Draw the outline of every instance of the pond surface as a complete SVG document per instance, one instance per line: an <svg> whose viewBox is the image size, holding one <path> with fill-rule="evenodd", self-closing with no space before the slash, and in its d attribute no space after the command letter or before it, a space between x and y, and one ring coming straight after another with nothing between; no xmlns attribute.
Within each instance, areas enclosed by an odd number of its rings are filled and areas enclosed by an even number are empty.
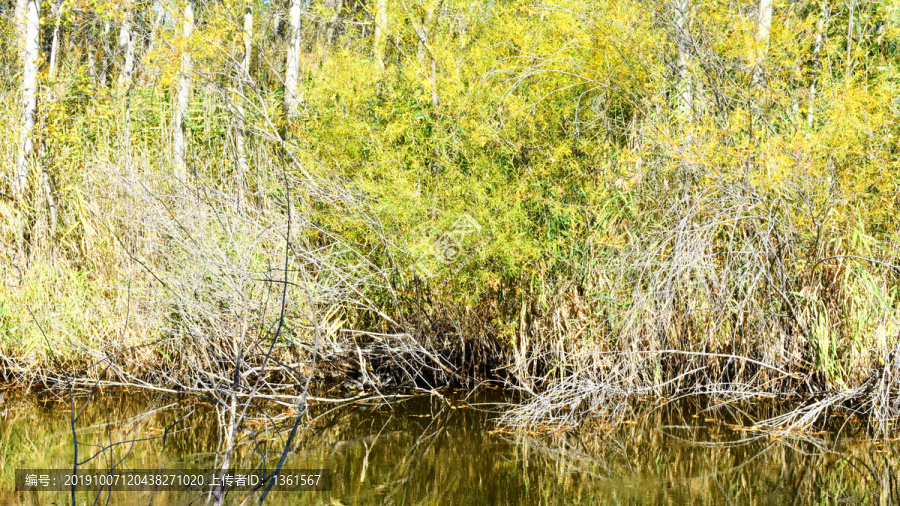
<svg viewBox="0 0 900 506"><path fill-rule="evenodd" d="M558 433L511 433L496 430L497 403L505 397L489 390L472 396L460 391L445 397L417 396L376 403L361 402L341 407L319 403L310 410L314 418L301 423L283 467L297 469L333 469L332 487L330 491L271 492L265 504L730 504L900 504L900 442L870 440L863 421L848 417L833 417L822 432L799 439L782 439L745 430L767 414L762 406L705 410L691 401L646 407L646 415L614 427L595 419L576 430ZM220 443L219 416L213 406L190 399L108 391L89 400L76 398L76 409L86 408L76 422L79 460L97 454L84 468L106 469L115 461L124 469L173 468L214 468ZM74 454L69 399L40 398L11 393L0 407L0 504L71 504L70 492L14 492L14 475L17 468L71 468ZM277 460L295 420L288 407L273 405L249 414L238 435L234 467L253 468L265 458L271 467ZM207 504L207 497L194 492L115 492L77 491L76 502L84 504L157 504ZM248 493L232 491L226 503L239 504ZM258 492L246 504L256 504Z"/></svg>

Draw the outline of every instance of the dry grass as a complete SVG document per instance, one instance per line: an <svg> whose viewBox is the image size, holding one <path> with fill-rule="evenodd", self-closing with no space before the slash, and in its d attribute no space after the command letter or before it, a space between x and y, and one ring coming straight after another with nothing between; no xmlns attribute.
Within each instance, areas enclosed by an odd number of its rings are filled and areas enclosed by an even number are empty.
<svg viewBox="0 0 900 506"><path fill-rule="evenodd" d="M900 349L900 315L891 286L900 274L895 257L868 251L860 255L846 254L838 238L824 233L813 241L805 240L802 226L795 224L798 192L783 198L748 184L727 184L670 197L668 206L660 211L656 199L646 211L659 217L619 253L589 266L593 294L561 296L557 303L570 309L544 315L517 337L519 349L515 351L514 384L532 394L529 401L509 411L503 420L510 424L545 424L570 425L589 412L605 418L622 417L630 408L628 400L648 396L680 397L698 395L733 401L756 398L813 398L795 410L759 423L763 426L793 431L809 430L830 409L851 407L886 429L885 421L900 415L900 388L896 358ZM553 329L568 329L560 339L541 339L541 335L554 335Z"/></svg>

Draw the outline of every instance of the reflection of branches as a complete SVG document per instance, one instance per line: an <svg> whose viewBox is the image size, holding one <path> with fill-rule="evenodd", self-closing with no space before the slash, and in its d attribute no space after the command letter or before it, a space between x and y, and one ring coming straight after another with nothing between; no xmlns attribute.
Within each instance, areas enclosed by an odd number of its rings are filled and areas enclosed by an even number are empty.
<svg viewBox="0 0 900 506"><path fill-rule="evenodd" d="M315 314L315 304L307 288L307 296L310 307L313 312L313 322L315 326L315 337L312 360L312 367L306 378L297 409L297 414L289 436L285 444L279 461L273 473L262 482L265 486L258 503L262 504L275 482L283 466L300 422L305 413L307 405L306 397L317 362L320 338L320 329L318 319ZM291 222L290 209L290 189L284 166L284 162L282 157L282 172L287 186L285 194L288 201L287 210L287 230L285 246L285 257L284 278L287 282L289 261L288 252L290 248L290 226ZM262 369L264 369L280 334L285 314L287 291L287 287L285 283L282 295L281 311L277 329ZM261 380L261 374L256 377Z"/></svg>
<svg viewBox="0 0 900 506"><path fill-rule="evenodd" d="M72 463L73 473L77 474L80 467L101 456L105 458L106 463L105 470L111 473L118 469L133 452L136 444L162 439L164 451L167 437L172 434L189 430L189 428L173 430L191 415L193 411L166 425L162 435L138 437L136 431L142 421L172 406L172 403L157 410L152 410L126 420L122 425L131 427L126 431L122 440L113 442L112 435L112 428L113 424L108 407L108 398L103 396L105 422L100 425L93 425L79 430L76 426L100 388L96 385L91 390L80 408L76 410L76 399L74 387L69 388L69 424L71 433L73 449L73 458ZM106 445L88 445L97 447L98 449L79 461L79 448L87 444L79 442L78 433L99 427L106 428L107 441ZM74 481L69 491L72 504L76 504L76 484ZM114 458L116 450L121 447L125 447L125 451L118 459ZM95 497L95 504L104 491L104 487L100 487Z"/></svg>

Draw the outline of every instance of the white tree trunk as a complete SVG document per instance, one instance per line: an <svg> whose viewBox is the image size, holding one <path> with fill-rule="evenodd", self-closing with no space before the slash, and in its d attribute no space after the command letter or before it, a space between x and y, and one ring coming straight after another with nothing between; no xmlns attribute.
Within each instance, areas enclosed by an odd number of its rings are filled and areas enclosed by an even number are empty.
<svg viewBox="0 0 900 506"><path fill-rule="evenodd" d="M118 79L117 87L122 101L123 117L122 155L126 177L133 177L130 153L130 93L134 71L134 67L136 39L133 32L133 6L130 0L122 4L125 11L120 31L118 45L119 51L123 56L123 61Z"/></svg>
<svg viewBox="0 0 900 506"><path fill-rule="evenodd" d="M762 86L764 82L763 67L767 51L771 29L773 6L773 0L759 0L757 23L757 30L755 35L756 51L756 56L753 69L753 82L758 86Z"/></svg>
<svg viewBox="0 0 900 506"><path fill-rule="evenodd" d="M61 1L53 6L55 17L55 21L51 44L51 48L48 66L48 78L51 82L55 77L57 65L59 46L59 41L60 23L63 7L63 2Z"/></svg>
<svg viewBox="0 0 900 506"><path fill-rule="evenodd" d="M327 3L332 12L332 16L329 20L327 24L325 38L325 44L326 50L333 44L335 32L339 21L341 11L343 4L343 0L329 0Z"/></svg>
<svg viewBox="0 0 900 506"><path fill-rule="evenodd" d="M109 60L108 42L111 31L111 24L109 20L105 20L103 31L101 38L101 46L103 50L101 58L100 75L99 79L101 86L105 87L107 84L107 74L110 65Z"/></svg>
<svg viewBox="0 0 900 506"><path fill-rule="evenodd" d="M46 166L41 166L41 188L49 219L49 224L41 215L36 226L38 240L49 239L51 246L55 236L57 221L57 211L49 174ZM60 42L60 25L65 1L61 0L52 6L55 19L48 64L48 80L53 87L53 81L56 75L58 63ZM59 89L55 89L45 95L45 102L51 104L57 100ZM40 152L39 157L43 159L45 144Z"/></svg>
<svg viewBox="0 0 900 506"><path fill-rule="evenodd" d="M235 182L239 202L244 202L245 198L244 190L246 183L246 175L249 171L245 152L246 112L242 102L244 98L243 93L244 85L238 84L239 93L235 100L236 107L235 128L236 169ZM241 61L241 72L239 84L250 78L250 68L252 56L253 16L253 11L249 7L244 14L242 35L243 39L243 55Z"/></svg>
<svg viewBox="0 0 900 506"><path fill-rule="evenodd" d="M93 47L89 47L87 55L87 61L88 71L93 85L96 86L98 82L97 59L97 50Z"/></svg>
<svg viewBox="0 0 900 506"><path fill-rule="evenodd" d="M252 50L253 30L254 20L252 8L247 8L244 15L242 32L244 51L241 64L242 68L246 74L249 74L252 57Z"/></svg>
<svg viewBox="0 0 900 506"><path fill-rule="evenodd" d="M820 7L821 11L820 16L817 22L817 29L813 52L813 72L819 72L821 50L823 42L828 15L829 15L827 2L821 2ZM817 87L818 75L814 75L810 87L808 98L807 120L808 128L812 129L814 123L815 113L815 98L817 91Z"/></svg>
<svg viewBox="0 0 900 506"><path fill-rule="evenodd" d="M22 108L20 148L15 179L15 191L18 196L24 196L28 186L28 175L34 149L34 130L37 105L37 96L39 57L39 17L40 11L39 0L27 0L22 12L23 32L24 38L22 42L23 71L22 92Z"/></svg>
<svg viewBox="0 0 900 506"><path fill-rule="evenodd" d="M300 24L302 11L302 0L292 0L289 13L288 26L288 49L286 59L284 103L285 114L288 119L292 119L297 116L301 100L298 87L299 81L299 66L301 34Z"/></svg>
<svg viewBox="0 0 900 506"><path fill-rule="evenodd" d="M192 34L194 22L193 6L190 0L185 3L182 35L185 46L182 53L179 73L177 79L177 101L173 121L174 132L173 141L174 161L176 172L176 178L185 183L187 176L186 149L184 131L184 125L189 106L192 70L191 53L189 47L189 40Z"/></svg>
<svg viewBox="0 0 900 506"><path fill-rule="evenodd" d="M281 2L277 2L273 8L276 9L273 15L272 20L272 26L273 40L277 43L283 40L281 31L282 29L282 13L280 8L282 7Z"/></svg>
<svg viewBox="0 0 900 506"><path fill-rule="evenodd" d="M435 10L433 5L430 5L427 9L425 18L422 21L422 34L414 24L414 28L419 39L420 43L417 50L417 58L420 64L423 64L428 53L426 43L422 41L428 37L427 28L431 23L433 19Z"/></svg>
<svg viewBox="0 0 900 506"><path fill-rule="evenodd" d="M55 236L57 225L57 208L51 185L49 174L46 167L42 167L41 173L44 202L47 207L49 222L49 229L47 230L41 228L41 232L47 231L47 235L41 238L47 237L50 241L51 246ZM41 223L44 223L42 218Z"/></svg>
<svg viewBox="0 0 900 506"><path fill-rule="evenodd" d="M146 48L144 49L145 54L150 54L156 49L158 36L159 31L165 21L166 15L168 11L168 2L153 2L158 10L154 16L150 31L147 38ZM145 85L150 82L153 82L159 73L158 69L146 69L141 74L140 81L141 85Z"/></svg>
<svg viewBox="0 0 900 506"><path fill-rule="evenodd" d="M117 84L119 88L130 87L134 72L135 50L136 42L133 31L133 7L130 1L124 3L123 8L125 9L124 18L121 25L118 43L119 52L123 55L123 61Z"/></svg>
<svg viewBox="0 0 900 506"><path fill-rule="evenodd" d="M690 122L692 117L693 85L690 74L689 65L691 50L690 23L690 0L675 0L673 4L675 39L677 49L676 72L677 86L677 110L683 120Z"/></svg>
<svg viewBox="0 0 900 506"><path fill-rule="evenodd" d="M385 67L385 50L387 38L389 20L388 11L388 0L377 0L376 5L376 12L374 34L374 52L376 60L383 70Z"/></svg>
<svg viewBox="0 0 900 506"><path fill-rule="evenodd" d="M432 52L431 65L431 69L429 81L430 81L431 93L432 104L433 108L437 108L439 104L439 96L437 86L437 76L436 57Z"/></svg>
<svg viewBox="0 0 900 506"><path fill-rule="evenodd" d="M423 21L422 26L417 26L410 13L403 4L404 7L419 41L418 57L420 64L423 64L425 56L429 57L430 72L426 71L426 75L431 91L432 106L435 108L439 105L439 97L437 89L437 74L436 57L432 45L429 41L429 34L428 27L435 21L435 6L430 6L427 11L426 17Z"/></svg>
<svg viewBox="0 0 900 506"><path fill-rule="evenodd" d="M154 17L154 18L148 38L147 47L148 52L153 50L156 46L159 30L165 20L166 14L166 9L161 7Z"/></svg>
<svg viewBox="0 0 900 506"><path fill-rule="evenodd" d="M848 77L851 74L852 62L852 54L854 34L854 15L856 8L856 1L850 1L848 6L849 12L848 20L847 39L846 62L846 70L845 72Z"/></svg>

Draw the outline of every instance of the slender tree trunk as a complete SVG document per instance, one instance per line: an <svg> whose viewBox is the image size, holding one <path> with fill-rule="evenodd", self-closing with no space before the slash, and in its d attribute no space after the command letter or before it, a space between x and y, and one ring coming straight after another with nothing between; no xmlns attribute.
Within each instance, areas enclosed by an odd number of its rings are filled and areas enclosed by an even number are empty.
<svg viewBox="0 0 900 506"><path fill-rule="evenodd" d="M415 25L413 26L416 31L416 35L420 42L417 51L417 59L421 65L424 63L428 54L426 44L422 42L422 34L420 34L420 30ZM422 29L427 32L427 28L432 22L434 14L434 8L430 5L426 12L425 18L421 20L422 22ZM426 32L425 36L426 40L428 36ZM405 3L403 8L406 8ZM406 14L409 14L408 9Z"/></svg>
<svg viewBox="0 0 900 506"><path fill-rule="evenodd" d="M15 206L13 227L15 231L19 257L24 258L25 252L25 244L24 235L26 228L26 222L24 216L24 199L27 188L27 164L24 164L26 170L21 170L23 165L20 161L21 153L17 153L16 163L12 170L12 189L14 197L19 205ZM28 6L28 0L16 0L14 7L13 18L16 51L20 64L25 68L27 56L25 51L26 31L26 13ZM24 139L19 140L25 146ZM24 123L21 128L25 130Z"/></svg>
<svg viewBox="0 0 900 506"><path fill-rule="evenodd" d="M162 25L164 21L166 13L166 9L161 7L154 17L150 32L148 38L146 51L152 51L156 46L159 29Z"/></svg>
<svg viewBox="0 0 900 506"><path fill-rule="evenodd" d="M24 45L26 28L25 21L26 9L28 4L28 0L16 0L14 8L14 22L17 45L20 62L24 62L25 56L25 47Z"/></svg>
<svg viewBox="0 0 900 506"><path fill-rule="evenodd" d="M184 125L188 111L192 73L192 64L190 48L190 39L193 31L194 15L192 1L185 2L182 35L185 46L182 51L180 67L177 82L177 102L174 113L173 124L174 133L173 140L174 161L177 178L184 183L187 179L186 146L185 144Z"/></svg>
<svg viewBox="0 0 900 506"><path fill-rule="evenodd" d="M302 0L292 0L289 13L289 20L288 49L286 59L284 103L285 115L290 120L297 117L300 104L302 99L299 93L298 85L299 79L299 61L301 45L300 35L301 35L300 25L302 10Z"/></svg>
<svg viewBox="0 0 900 506"><path fill-rule="evenodd" d="M432 24L435 18L435 6L429 7L426 17L421 26L418 26L412 18L411 14L407 8L405 3L402 3L404 9L409 17L411 23L420 43L419 47L418 56L420 64L424 63L424 58L427 54L429 60L427 64L430 68L426 73L426 77L429 83L431 90L431 98L433 109L439 105L439 97L437 87L437 75L436 56L429 38L428 26Z"/></svg>
<svg viewBox="0 0 900 506"><path fill-rule="evenodd" d="M43 216L38 217L36 229L36 238L40 240L49 239L49 245L52 247L57 225L57 212L55 199L52 188L51 179L46 164L41 164L41 188L43 196L43 203L46 207L48 223ZM60 0L52 8L55 19L53 33L51 39L51 49L48 64L48 79L51 87L42 102L52 104L58 99L59 91L53 82L55 78L58 64L60 41L60 23L63 9L64 1ZM44 149L47 145L42 143L39 158L46 161Z"/></svg>
<svg viewBox="0 0 900 506"><path fill-rule="evenodd" d="M123 55L123 61L117 84L120 89L131 86L131 81L133 77L134 69L136 42L133 31L133 7L130 1L123 4L125 11L124 16L120 30L118 45L119 52Z"/></svg>
<svg viewBox="0 0 900 506"><path fill-rule="evenodd" d="M47 208L49 223L49 229L46 230L47 235L41 237L49 240L51 247L54 240L57 227L57 207L53 193L50 177L46 167L42 167L41 173L44 202Z"/></svg>
<svg viewBox="0 0 900 506"><path fill-rule="evenodd" d="M691 52L690 21L690 0L674 0L673 9L675 36L675 40L677 48L676 66L677 92L677 109L683 121L692 122L693 85L689 70L689 64Z"/></svg>
<svg viewBox="0 0 900 506"><path fill-rule="evenodd" d="M37 106L37 96L39 61L39 19L40 11L39 0L26 0L22 11L23 33L22 47L23 69L22 94L22 107L20 147L16 170L15 185L15 193L20 197L24 197L28 186L28 175L34 149L34 130Z"/></svg>
<svg viewBox="0 0 900 506"><path fill-rule="evenodd" d="M433 49L433 40L430 39L430 34L436 33L437 18L435 14L436 8L432 5L428 10L423 28L425 29L424 36L429 42L427 49L430 56L430 83L432 94L432 105L435 109L439 104L439 98L437 86L437 76L436 55ZM431 32L428 31L428 27L431 27ZM438 11L441 6L437 6Z"/></svg>
<svg viewBox="0 0 900 506"><path fill-rule="evenodd" d="M61 1L54 5L53 9L55 16L54 30L52 35L51 48L48 66L48 80L52 81L55 77L57 65L59 46L60 23L63 7L63 2Z"/></svg>
<svg viewBox="0 0 900 506"><path fill-rule="evenodd" d="M807 119L808 128L812 129L815 118L815 98L817 90L818 73L819 71L821 50L824 38L825 30L829 13L828 5L825 1L820 4L821 11L820 16L817 22L817 30L813 50L813 71L814 73L810 87L808 98Z"/></svg>
<svg viewBox="0 0 900 506"><path fill-rule="evenodd" d="M430 75L430 80L432 107L437 108L439 104L439 96L437 86L437 81L436 58L432 52Z"/></svg>
<svg viewBox="0 0 900 506"><path fill-rule="evenodd" d="M110 66L109 59L109 52L107 48L108 41L111 31L111 24L109 20L105 20L100 43L102 50L100 65L100 72L99 81L101 86L104 87L107 85L107 74Z"/></svg>
<svg viewBox="0 0 900 506"><path fill-rule="evenodd" d="M764 84L764 78L763 67L767 51L771 29L773 6L773 0L759 0L758 8L757 29L755 36L756 49L756 56L753 69L753 81L756 86L761 88Z"/></svg>
<svg viewBox="0 0 900 506"><path fill-rule="evenodd" d="M144 54L150 54L156 49L159 30L165 21L168 3L162 3L159 8L153 19L144 50ZM158 70L154 69L148 72L141 72L140 82L142 86L155 80L158 75Z"/></svg>
<svg viewBox="0 0 900 506"><path fill-rule="evenodd" d="M694 133L691 127L694 119L694 103L695 83L692 77L690 66L693 56L693 41L691 35L691 0L673 0L671 4L673 27L674 32L673 37L676 46L675 65L675 110L678 124L681 128L681 134L676 148L679 164L685 175L690 176L685 179L685 189L690 197L693 177L696 172L696 164L692 162L691 152L694 145Z"/></svg>
<svg viewBox="0 0 900 506"><path fill-rule="evenodd" d="M125 10L124 16L120 30L120 34L118 43L119 51L123 56L123 61L117 85L123 110L123 128L122 151L125 173L126 177L131 178L133 174L130 153L130 93L134 72L135 50L136 43L133 31L133 4L128 0L123 6Z"/></svg>
<svg viewBox="0 0 900 506"><path fill-rule="evenodd" d="M254 18L252 8L248 7L245 12L243 22L243 27L242 34L244 50L242 57L241 66L246 76L249 76L252 58L252 48L253 34Z"/></svg>
<svg viewBox="0 0 900 506"><path fill-rule="evenodd" d="M386 45L389 20L388 11L388 0L376 0L376 11L374 33L374 54L379 65L383 70L385 67L385 49Z"/></svg>
<svg viewBox="0 0 900 506"><path fill-rule="evenodd" d="M274 12L272 19L272 27L273 41L279 43L283 41L282 32L282 23L283 21L281 12L283 5L279 5L283 2L278 2L273 6Z"/></svg>
<svg viewBox="0 0 900 506"><path fill-rule="evenodd" d="M98 83L99 75L98 77L97 62L97 51L95 47L90 47L87 52L87 61L88 71L93 85L96 86Z"/></svg>
<svg viewBox="0 0 900 506"><path fill-rule="evenodd" d="M238 88L239 93L235 100L236 107L235 130L236 169L235 180L239 204L245 201L244 189L246 184L246 176L248 172L248 167L245 150L246 120L246 113L243 103L244 81L250 79L250 70L252 55L253 17L252 9L248 7L244 14L242 35L243 41L243 51Z"/></svg>
<svg viewBox="0 0 900 506"><path fill-rule="evenodd" d="M332 15L327 24L325 38L325 47L330 48L334 41L334 38L340 17L340 13L343 5L343 0L329 0L328 3L332 11Z"/></svg>
<svg viewBox="0 0 900 506"><path fill-rule="evenodd" d="M856 1L850 1L848 8L847 44L846 57L846 76L849 77L851 72L852 64L852 53L854 33L854 16L856 8Z"/></svg>

